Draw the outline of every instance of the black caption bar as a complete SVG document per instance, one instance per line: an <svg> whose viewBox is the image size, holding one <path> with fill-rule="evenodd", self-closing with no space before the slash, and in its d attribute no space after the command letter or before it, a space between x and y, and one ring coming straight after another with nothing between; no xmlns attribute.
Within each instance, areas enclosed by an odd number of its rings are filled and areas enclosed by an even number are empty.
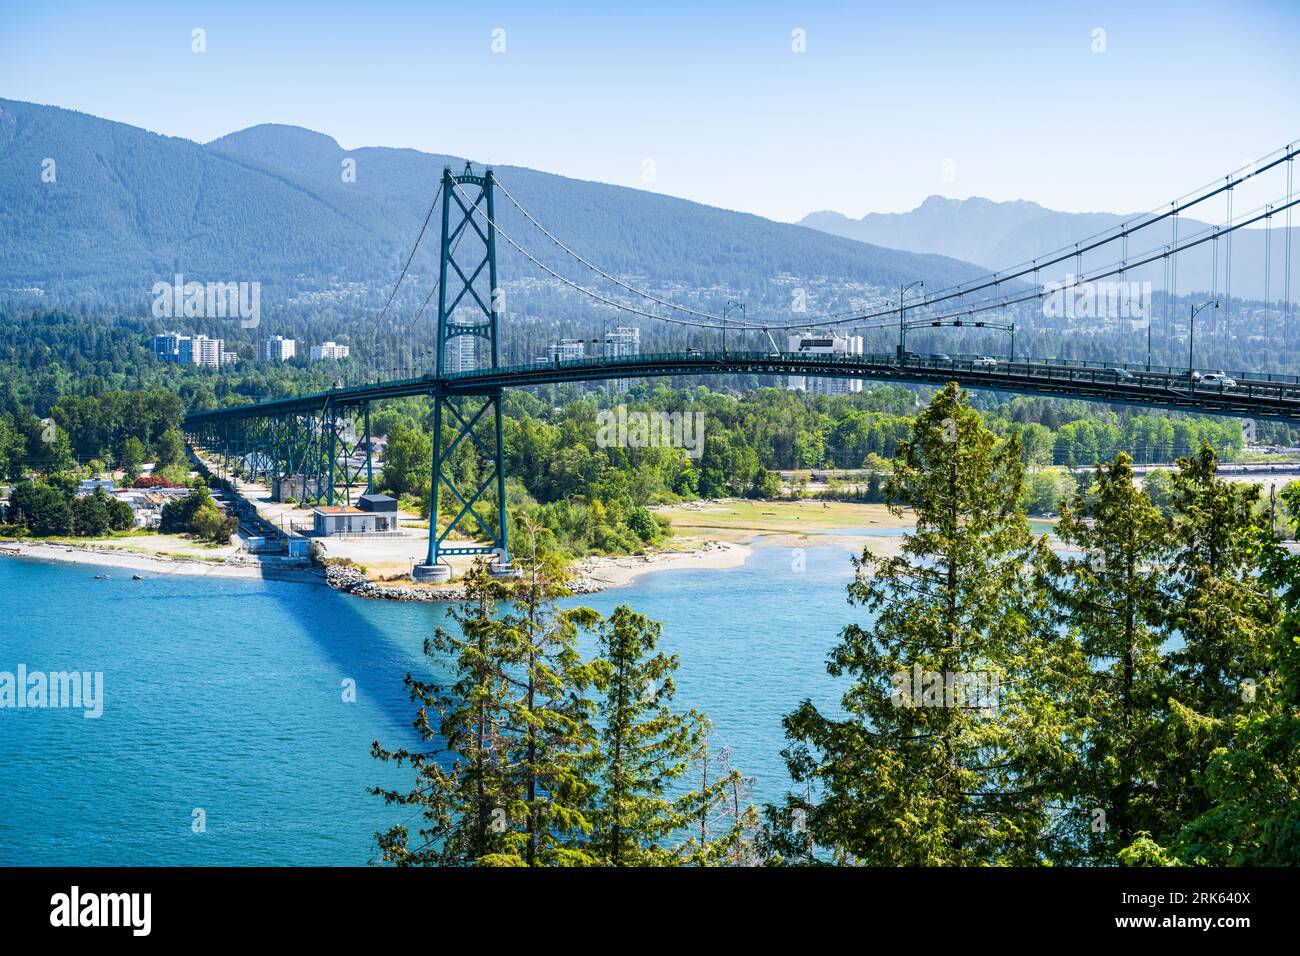
<svg viewBox="0 0 1300 956"><path fill-rule="evenodd" d="M959 932L965 939L1040 931L1080 938L1135 936L1181 938L1193 933L1230 943L1259 931L1275 933L1293 924L1293 903L1300 880L1295 870L1135 869L892 869L828 868L799 869L632 870L398 870L382 868L214 869L0 868L0 915L8 940L40 936L114 937L120 942L156 940L214 943L269 939L340 941L354 937L372 942L443 933L482 919L502 930L532 920L543 920L552 934L573 933L590 940L605 920L613 927L644 919L647 931L675 934L707 915L719 936L760 938L777 926L810 930L853 927L866 939L879 928L895 931L910 925L926 939L934 932Z"/></svg>

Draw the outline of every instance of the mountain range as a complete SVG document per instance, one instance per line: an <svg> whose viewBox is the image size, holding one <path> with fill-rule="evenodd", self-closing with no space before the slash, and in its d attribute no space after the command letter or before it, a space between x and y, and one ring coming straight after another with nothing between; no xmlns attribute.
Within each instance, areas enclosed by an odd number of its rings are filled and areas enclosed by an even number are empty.
<svg viewBox="0 0 1300 956"><path fill-rule="evenodd" d="M427 213L444 166L463 169L465 158L392 148L344 149L326 134L291 126L258 125L203 144L56 107L0 99L0 289L39 287L51 297L93 295L146 306L151 286L178 273L197 281L261 281L263 303L294 292L359 282L380 302L396 278ZM577 180L520 167L497 166L495 173L524 206L571 246L613 273L645 277L660 285L748 290L756 299L790 298L781 276L834 277L845 282L886 287L918 278L947 283L977 274L977 267L951 259L878 247L794 225L629 188ZM595 277L565 257L499 195L495 215L503 231L576 280L591 284ZM437 266L437 222L432 224L412 269L427 282ZM505 279L537 272L505 243L497 244Z"/></svg>
<svg viewBox="0 0 1300 956"><path fill-rule="evenodd" d="M818 211L805 216L799 224L834 235L918 253L935 253L971 262L992 270L1005 270L1104 231L1130 218L1132 214L1060 212L1029 201L999 202L977 197L961 200L934 195L907 213L870 213L856 220L834 211ZM1264 293L1265 237L1259 229L1239 229L1233 236L1232 295L1262 297ZM1210 242L1179 255L1179 289L1185 293L1213 290L1214 253ZM1275 228L1271 248L1270 298L1279 298L1283 289L1285 229ZM1167 223L1133 235L1130 255L1167 243L1171 237ZM1085 270L1119 261L1121 252L1116 242L1083 259ZM1292 227L1292 293L1300 289L1300 227ZM1157 289L1163 288L1163 266L1157 264L1132 274L1130 278L1153 281ZM1182 238L1210 228L1208 223L1183 216L1179 227ZM1226 276L1226 246L1223 239L1218 269L1221 289Z"/></svg>
<svg viewBox="0 0 1300 956"><path fill-rule="evenodd" d="M294 126L261 124L203 144L56 107L0 99L0 299L38 288L48 303L77 299L147 309L153 285L179 274L201 281L261 281L263 302L273 304L303 293L355 286L367 308L382 303L405 262L445 166L464 168L465 158L378 146L346 150L328 135ZM791 286L822 283L813 312L921 278L931 290L1030 259L1111 227L1126 218L1116 213L1063 213L1032 203L931 197L907 214L872 213L855 220L834 212L816 212L794 225L635 189L579 180L516 166L496 166L499 181L562 240L612 273L644 279L651 286L720 299L739 293L755 310L789 309ZM556 270L582 283L620 294L565 256L499 195L495 213L502 230ZM1257 297L1264 291L1263 234L1245 229L1234 235L1233 293ZM1179 291L1211 289L1212 243L1179 258ZM419 302L437 267L436 222L411 268ZM504 281L542 274L504 241L497 246ZM1282 229L1274 230L1271 292L1282 294ZM1300 288L1300 230L1293 230L1293 290ZM1128 274L1163 288L1161 265ZM1119 257L1110 246L1082 263L1087 270ZM573 306L552 298L539 313L554 318ZM1183 234L1206 226L1183 218Z"/></svg>

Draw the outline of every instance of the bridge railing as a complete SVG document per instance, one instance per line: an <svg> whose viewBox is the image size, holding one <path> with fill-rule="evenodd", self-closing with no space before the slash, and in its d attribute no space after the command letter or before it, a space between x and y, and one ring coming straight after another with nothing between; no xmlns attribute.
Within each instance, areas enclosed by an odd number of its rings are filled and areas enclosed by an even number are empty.
<svg viewBox="0 0 1300 956"><path fill-rule="evenodd" d="M910 353L901 359L893 352L863 354L716 350L692 350L663 353L645 353L628 356L586 356L582 358L504 366L496 370L473 370L451 373L444 376L447 381L471 381L488 374L513 374L550 368L571 370L634 367L649 364L704 364L721 361L737 363L778 360L789 361L806 361L824 365L903 365L909 367L969 370L993 367L975 365L987 355L975 353L962 353L941 357L937 354ZM1024 367L1108 371L1116 369L1137 373L1187 377L1187 366L1179 366L1057 358L1021 357L1016 358L994 357L1001 368ZM1300 386L1300 376L1274 373L1229 372L1227 376L1239 380ZM1196 367L1198 373L1224 374L1220 368Z"/></svg>
<svg viewBox="0 0 1300 956"><path fill-rule="evenodd" d="M577 374L589 369L600 372L590 378L633 378L641 374L691 374L694 368L705 372L728 366L740 371L751 364L753 373L872 378L896 376L892 370L958 371L969 384L977 380L1013 384L1019 378L1109 386L1135 395L1142 390L1188 388L1187 367L1029 357L997 358L968 354L948 355L886 352L858 354L688 349L684 351L618 356L596 356L445 374L443 381L449 385L496 387L535 384L528 382L554 370ZM383 398L419 394L434 387L434 374L332 389L328 391L190 414L187 426L215 418L293 414L329 404L354 405ZM1236 386L1198 382L1192 386L1196 392L1215 392L1236 397L1296 400L1299 396L1284 394L1300 387L1300 376L1271 373L1232 373ZM1196 369L1203 375L1215 369ZM1128 372L1134 380L1116 373ZM1154 375L1165 381L1150 381Z"/></svg>

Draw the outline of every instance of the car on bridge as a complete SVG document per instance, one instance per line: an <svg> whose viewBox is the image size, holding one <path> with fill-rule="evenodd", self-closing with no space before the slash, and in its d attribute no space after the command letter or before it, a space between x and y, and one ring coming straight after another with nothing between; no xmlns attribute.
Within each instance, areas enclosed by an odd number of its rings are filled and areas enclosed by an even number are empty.
<svg viewBox="0 0 1300 956"><path fill-rule="evenodd" d="M1115 376L1118 381L1130 381L1134 380L1133 374L1125 369L1119 368L1107 369L1107 372Z"/></svg>
<svg viewBox="0 0 1300 956"><path fill-rule="evenodd" d="M988 356L982 356L975 359L972 364L975 366L988 367L996 367L999 363L998 359Z"/></svg>
<svg viewBox="0 0 1300 956"><path fill-rule="evenodd" d="M1233 388L1237 386L1238 382L1221 371L1217 373L1208 373L1201 377L1200 381L1201 385L1216 386L1223 388Z"/></svg>

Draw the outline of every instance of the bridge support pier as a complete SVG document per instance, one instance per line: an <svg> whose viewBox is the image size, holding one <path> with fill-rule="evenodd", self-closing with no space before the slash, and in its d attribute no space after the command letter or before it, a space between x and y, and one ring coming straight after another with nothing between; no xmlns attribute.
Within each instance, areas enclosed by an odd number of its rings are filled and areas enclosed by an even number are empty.
<svg viewBox="0 0 1300 956"><path fill-rule="evenodd" d="M413 568L412 577L414 581L422 583L445 583L451 581L451 566L446 564L418 564Z"/></svg>
<svg viewBox="0 0 1300 956"><path fill-rule="evenodd" d="M489 569L495 576L512 577L517 573L509 562L502 423L502 394L499 388L485 395L465 396L468 400L480 399L483 403L471 414L465 414L454 399L441 384L434 386L434 400L429 527L429 544L425 562L414 567L413 578L419 581L448 580L451 568L444 560L447 556L496 555ZM451 465L453 455L467 438L469 448L476 450L481 460L490 464L490 470L472 491L461 492ZM440 503L444 486L460 506L455 516L440 529ZM466 545L445 543L451 532L462 529L488 539L492 543ZM480 510L490 490L495 491L495 527ZM491 410L492 441L480 433L487 430L487 414ZM451 442L444 441L446 426L453 428Z"/></svg>

